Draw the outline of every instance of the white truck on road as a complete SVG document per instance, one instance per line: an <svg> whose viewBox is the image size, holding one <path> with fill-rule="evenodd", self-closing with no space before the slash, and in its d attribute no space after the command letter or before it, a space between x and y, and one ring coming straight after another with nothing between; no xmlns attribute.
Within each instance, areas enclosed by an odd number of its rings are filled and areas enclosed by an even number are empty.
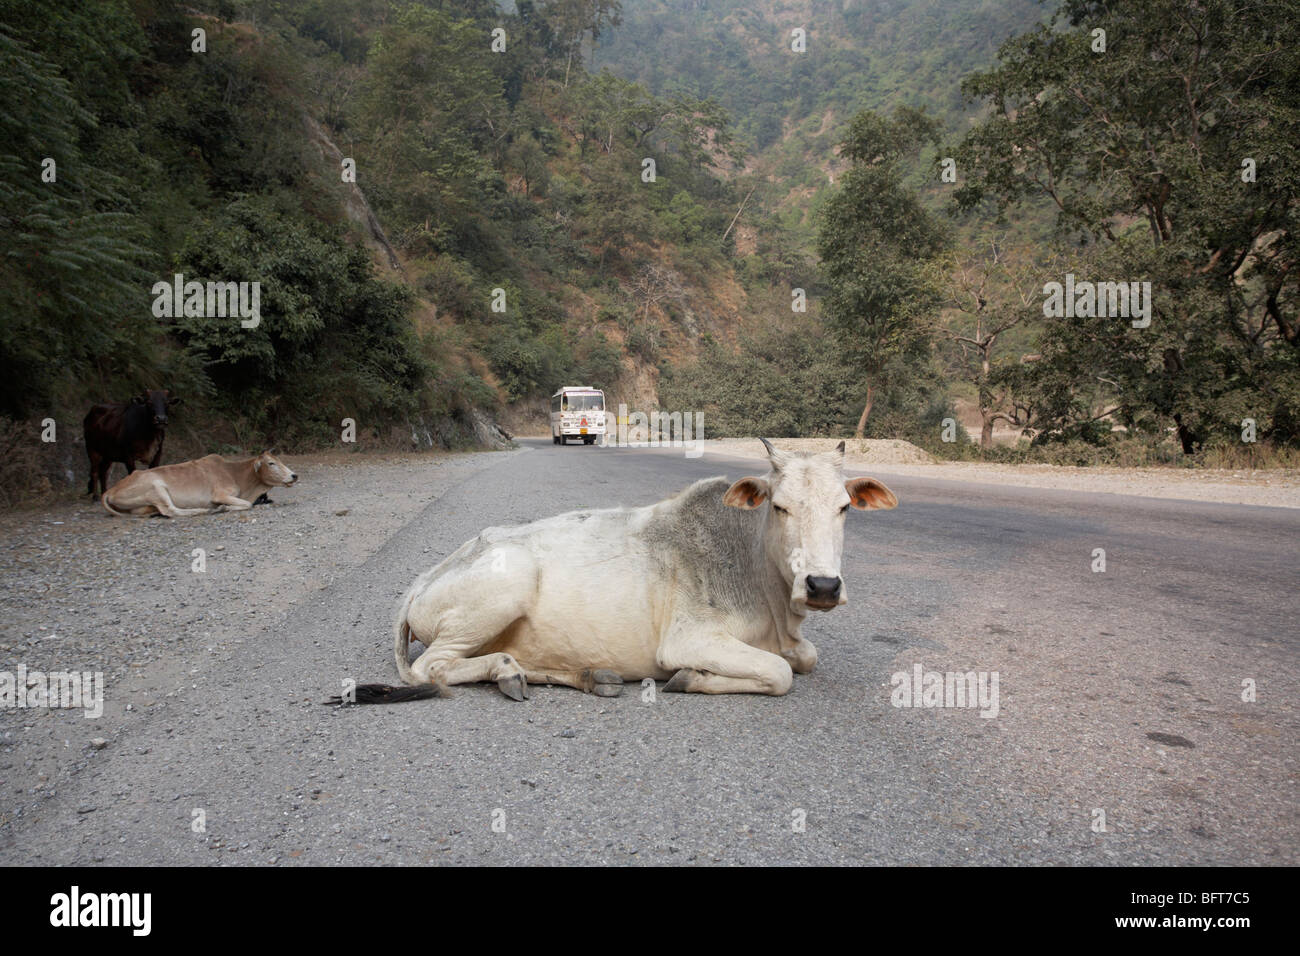
<svg viewBox="0 0 1300 956"><path fill-rule="evenodd" d="M580 438L584 444L592 444L606 432L604 391L586 386L565 386L551 396L551 431L554 444L566 444L571 437Z"/></svg>

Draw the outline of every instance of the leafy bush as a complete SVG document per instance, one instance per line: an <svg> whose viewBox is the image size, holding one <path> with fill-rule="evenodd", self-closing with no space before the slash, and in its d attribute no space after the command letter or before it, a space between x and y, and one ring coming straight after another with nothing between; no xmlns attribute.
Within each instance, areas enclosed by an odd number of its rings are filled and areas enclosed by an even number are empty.
<svg viewBox="0 0 1300 956"><path fill-rule="evenodd" d="M289 201L250 196L234 200L188 238L178 266L189 279L261 282L261 315L258 327L245 330L238 318L182 317L175 320L175 332L189 353L201 359L227 410L246 417L278 441L334 434L341 419L349 416L365 427L412 412L429 370L408 317L412 297L406 288L375 280L369 256L362 247L346 244L337 233L297 212Z"/></svg>
<svg viewBox="0 0 1300 956"><path fill-rule="evenodd" d="M472 271L466 263L452 255L439 255L424 263L417 280L419 287L429 300L441 311L446 310L461 318L470 317L480 310L483 299Z"/></svg>

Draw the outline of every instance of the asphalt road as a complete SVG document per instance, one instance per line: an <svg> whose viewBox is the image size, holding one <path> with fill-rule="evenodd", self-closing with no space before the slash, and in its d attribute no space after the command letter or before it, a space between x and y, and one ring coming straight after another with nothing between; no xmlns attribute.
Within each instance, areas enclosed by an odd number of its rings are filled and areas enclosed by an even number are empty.
<svg viewBox="0 0 1300 956"><path fill-rule="evenodd" d="M492 684L457 688L453 699L341 709L320 705L345 679L393 682L389 625L393 604L415 576L487 525L522 522L576 508L648 504L705 475L762 473L761 462L660 451L555 446L537 440L518 453L482 455L481 465L397 531L376 554L287 611L256 620L246 639L196 676L182 706L141 717L0 841L0 862L324 864L336 863L835 864L1119 863L1268 865L1297 863L1297 551L1300 511L1001 487L876 474L899 495L898 510L849 515L843 568L850 604L810 619L803 632L820 648L820 664L784 697L645 694L633 684L617 699L598 699L567 688L535 687L529 702L508 701ZM978 708L893 707L891 674L923 670L997 673L998 716L981 718ZM1106 550L1106 571L1092 571L1097 548ZM1254 680L1257 700L1242 700L1244 680Z"/></svg>

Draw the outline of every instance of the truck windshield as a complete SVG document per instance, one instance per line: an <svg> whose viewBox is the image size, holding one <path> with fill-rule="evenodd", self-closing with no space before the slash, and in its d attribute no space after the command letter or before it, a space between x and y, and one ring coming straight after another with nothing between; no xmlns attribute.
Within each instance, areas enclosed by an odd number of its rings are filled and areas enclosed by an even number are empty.
<svg viewBox="0 0 1300 956"><path fill-rule="evenodd" d="M592 395L570 394L565 397L565 409L569 411L585 411L604 410L603 395Z"/></svg>

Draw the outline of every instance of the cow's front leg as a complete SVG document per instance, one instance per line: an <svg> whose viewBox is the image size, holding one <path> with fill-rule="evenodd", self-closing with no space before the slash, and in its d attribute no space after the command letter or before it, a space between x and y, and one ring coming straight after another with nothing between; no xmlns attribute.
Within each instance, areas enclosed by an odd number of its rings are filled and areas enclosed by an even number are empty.
<svg viewBox="0 0 1300 956"><path fill-rule="evenodd" d="M788 693L793 682L792 665L780 656L744 643L732 637L723 629L699 629L698 624L693 628L686 626L671 631L658 652L657 663L666 670L677 671L664 687L664 692L686 692L715 694L738 693L758 693L779 696Z"/></svg>
<svg viewBox="0 0 1300 956"><path fill-rule="evenodd" d="M801 637L796 637L793 642L783 639L780 655L788 662L795 673L804 674L812 672L818 662L818 655L817 648L809 641Z"/></svg>
<svg viewBox="0 0 1300 956"><path fill-rule="evenodd" d="M112 462L104 460L102 456L92 453L92 471L90 480L89 491L92 498L97 498L107 491L108 487L107 481ZM96 477L98 477L98 493L95 485Z"/></svg>
<svg viewBox="0 0 1300 956"><path fill-rule="evenodd" d="M218 492L213 495L213 505L227 511L241 511L250 510L253 506L251 502L240 498L233 493L223 492Z"/></svg>

